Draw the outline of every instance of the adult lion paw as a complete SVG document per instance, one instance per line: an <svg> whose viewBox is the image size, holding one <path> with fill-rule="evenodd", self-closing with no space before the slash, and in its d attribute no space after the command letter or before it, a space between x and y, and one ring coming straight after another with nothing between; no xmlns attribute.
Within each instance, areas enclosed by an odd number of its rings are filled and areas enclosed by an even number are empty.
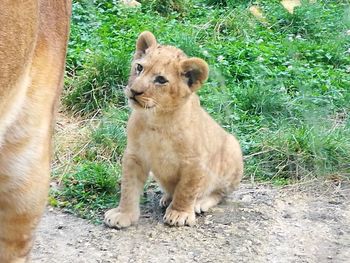
<svg viewBox="0 0 350 263"><path fill-rule="evenodd" d="M137 222L139 217L139 213L128 213L120 212L119 208L113 208L115 209L108 210L105 214L104 223L108 226L114 228L118 228L118 229L127 227Z"/></svg>
<svg viewBox="0 0 350 263"><path fill-rule="evenodd" d="M185 226L183 225L191 226L195 225L195 215L194 211L190 212L186 212L180 211L175 210L170 207L168 207L164 216L163 219L165 223L170 225L173 226Z"/></svg>

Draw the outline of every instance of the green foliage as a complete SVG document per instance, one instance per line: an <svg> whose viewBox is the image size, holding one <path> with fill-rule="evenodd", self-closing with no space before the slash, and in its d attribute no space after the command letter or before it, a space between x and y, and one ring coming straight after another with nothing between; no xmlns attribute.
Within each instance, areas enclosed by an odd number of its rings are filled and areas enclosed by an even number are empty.
<svg viewBox="0 0 350 263"><path fill-rule="evenodd" d="M191 8L191 1L187 0L144 0L140 3L147 8L144 9L150 8L149 9L159 13L159 14L166 15L173 13L178 13L182 15L183 15L187 12L185 11Z"/></svg>
<svg viewBox="0 0 350 263"><path fill-rule="evenodd" d="M121 106L125 105L125 100L123 90L127 77L128 72L125 65L129 64L129 57L122 54L116 54L108 56L105 54L98 56L93 56L85 65L83 71L78 71L76 75L66 81L66 95L63 100L63 101L68 108L75 112L86 113L92 112L106 107L110 104L117 106Z"/></svg>
<svg viewBox="0 0 350 263"><path fill-rule="evenodd" d="M236 7L241 5L245 6L250 4L253 1L245 0L207 0L203 2L205 2L209 5L215 5L223 7L229 6L227 7Z"/></svg>
<svg viewBox="0 0 350 263"><path fill-rule="evenodd" d="M120 161L120 158L123 154L124 150L126 146L126 124L128 116L128 112L122 108L112 109L105 113L99 126L93 131L92 136L92 140L91 144L90 149L93 148L100 152L97 155L108 156L112 162Z"/></svg>
<svg viewBox="0 0 350 263"><path fill-rule="evenodd" d="M63 178L62 183L62 189L53 191L51 193L51 199L50 203L56 206L65 208L79 215L84 218L93 219L100 217L106 207L110 207L114 206L119 195L119 186L117 189L117 183L120 173L120 168L106 163L86 161L82 161L76 168L75 172L70 173Z"/></svg>
<svg viewBox="0 0 350 263"><path fill-rule="evenodd" d="M288 13L278 1L211 1L168 1L156 0L142 1L142 7L135 9L124 8L112 0L94 1L81 0L74 3L71 36L67 61L66 89L63 101L67 109L76 113L92 115L99 112L100 124L91 131L91 139L85 152L73 161L77 167L83 167L85 160L109 167L111 161L120 166L120 159L126 143L125 128L128 112L121 88L126 85L129 67L138 34L145 30L153 31L160 43L171 44L182 49L189 55L204 58L210 66L210 79L199 92L203 107L228 131L236 134L240 141L246 158L246 176L260 180L270 180L281 185L306 177L337 174L350 177L349 157L350 153L350 34L350 5L348 1L333 1L321 0L311 4L307 1L292 14ZM266 22L261 22L250 13L248 7L252 4L259 5L265 17ZM62 190L62 198L80 200L81 207L90 202L79 198L80 192ZM75 187L68 176L66 187ZM85 172L87 178L90 172Z"/></svg>
<svg viewBox="0 0 350 263"><path fill-rule="evenodd" d="M254 146L254 152L259 154L254 159L248 160L248 169L256 178L267 179L276 179L283 178L287 180L294 181L302 179L306 176L320 176L332 174L341 174L345 175L349 173L348 158L350 150L350 139L347 135L349 127L346 127L344 124L339 127L335 127L331 122L323 124L313 123L311 119L293 126L289 123L281 123L278 130L269 130L264 133L262 142Z"/></svg>
<svg viewBox="0 0 350 263"><path fill-rule="evenodd" d="M329 37L330 36L340 37L339 33L346 29L349 24L348 16L349 12L348 7L349 3L338 1L318 1L314 3L310 3L309 1L304 1L300 7L296 8L294 14L288 13L281 5L271 4L264 0L264 10L266 13L269 20L272 21L272 30L281 33L298 35L303 38L313 41L326 40L325 36Z"/></svg>

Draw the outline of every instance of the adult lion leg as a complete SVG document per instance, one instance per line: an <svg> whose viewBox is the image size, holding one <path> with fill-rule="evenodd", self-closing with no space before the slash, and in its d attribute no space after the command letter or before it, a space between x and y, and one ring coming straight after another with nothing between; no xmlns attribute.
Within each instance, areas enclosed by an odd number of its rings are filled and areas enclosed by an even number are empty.
<svg viewBox="0 0 350 263"><path fill-rule="evenodd" d="M32 231L37 223L36 213L41 213L41 211L34 211L30 204L32 191L37 191L32 187L26 187L34 183L30 182L26 173L20 175L15 171L26 170L21 167L15 168L21 161L21 153L14 159L8 156L11 145L6 142L6 138L10 126L15 122L17 117L20 113L25 100L30 80L29 74L36 42L39 25L39 1L25 1L27 2L5 0L1 2L0 22L1 26L0 41L0 159L0 263L25 262L28 254L32 245Z"/></svg>
<svg viewBox="0 0 350 263"><path fill-rule="evenodd" d="M22 138L15 143L5 144L0 152L0 181L1 185L0 192L0 263L26 262L33 243L34 230L39 222L45 206L47 197L49 182L49 170L50 150L49 139L35 138ZM47 130L46 138L50 138Z"/></svg>
<svg viewBox="0 0 350 263"><path fill-rule="evenodd" d="M47 195L47 189L46 185L41 184L37 184L30 188L25 190L29 192L19 197L19 193L13 192L8 195L8 200L4 201L1 201L1 205L0 219L2 226L0 230L0 262L4 263L25 262L29 258L29 254L33 245L34 231L41 217L44 207ZM20 202L26 203L26 207L20 210L18 209L14 209L14 205L18 208ZM37 203L35 207L28 202L29 200Z"/></svg>
<svg viewBox="0 0 350 263"><path fill-rule="evenodd" d="M53 117L62 83L68 34L71 2L69 0L61 1L50 0L24 1L5 0L1 2L0 22L1 26L0 35L0 263L11 263L26 262L31 248L34 232L44 209L48 192L51 150L51 140Z"/></svg>

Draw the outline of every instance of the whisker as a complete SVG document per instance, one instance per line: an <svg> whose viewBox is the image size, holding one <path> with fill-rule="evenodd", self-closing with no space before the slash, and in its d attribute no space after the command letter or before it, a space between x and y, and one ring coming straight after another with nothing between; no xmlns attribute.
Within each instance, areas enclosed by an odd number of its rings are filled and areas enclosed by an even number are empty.
<svg viewBox="0 0 350 263"><path fill-rule="evenodd" d="M162 109L162 105L158 102L155 100L154 99L154 103L159 110L161 110Z"/></svg>
<svg viewBox="0 0 350 263"><path fill-rule="evenodd" d="M156 113L157 112L157 108L162 109L162 107L160 103L153 98L147 97L142 97L138 98L139 105L144 109L148 109L148 110L152 109L152 113Z"/></svg>

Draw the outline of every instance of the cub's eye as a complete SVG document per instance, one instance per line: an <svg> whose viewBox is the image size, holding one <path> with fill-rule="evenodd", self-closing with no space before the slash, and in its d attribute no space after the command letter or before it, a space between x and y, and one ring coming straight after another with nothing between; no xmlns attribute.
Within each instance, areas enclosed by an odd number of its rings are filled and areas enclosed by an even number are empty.
<svg viewBox="0 0 350 263"><path fill-rule="evenodd" d="M157 76L155 80L155 82L160 84L164 84L168 82L169 81L162 76Z"/></svg>
<svg viewBox="0 0 350 263"><path fill-rule="evenodd" d="M138 74L139 73L143 71L143 66L141 64L137 64L136 66L136 70Z"/></svg>

